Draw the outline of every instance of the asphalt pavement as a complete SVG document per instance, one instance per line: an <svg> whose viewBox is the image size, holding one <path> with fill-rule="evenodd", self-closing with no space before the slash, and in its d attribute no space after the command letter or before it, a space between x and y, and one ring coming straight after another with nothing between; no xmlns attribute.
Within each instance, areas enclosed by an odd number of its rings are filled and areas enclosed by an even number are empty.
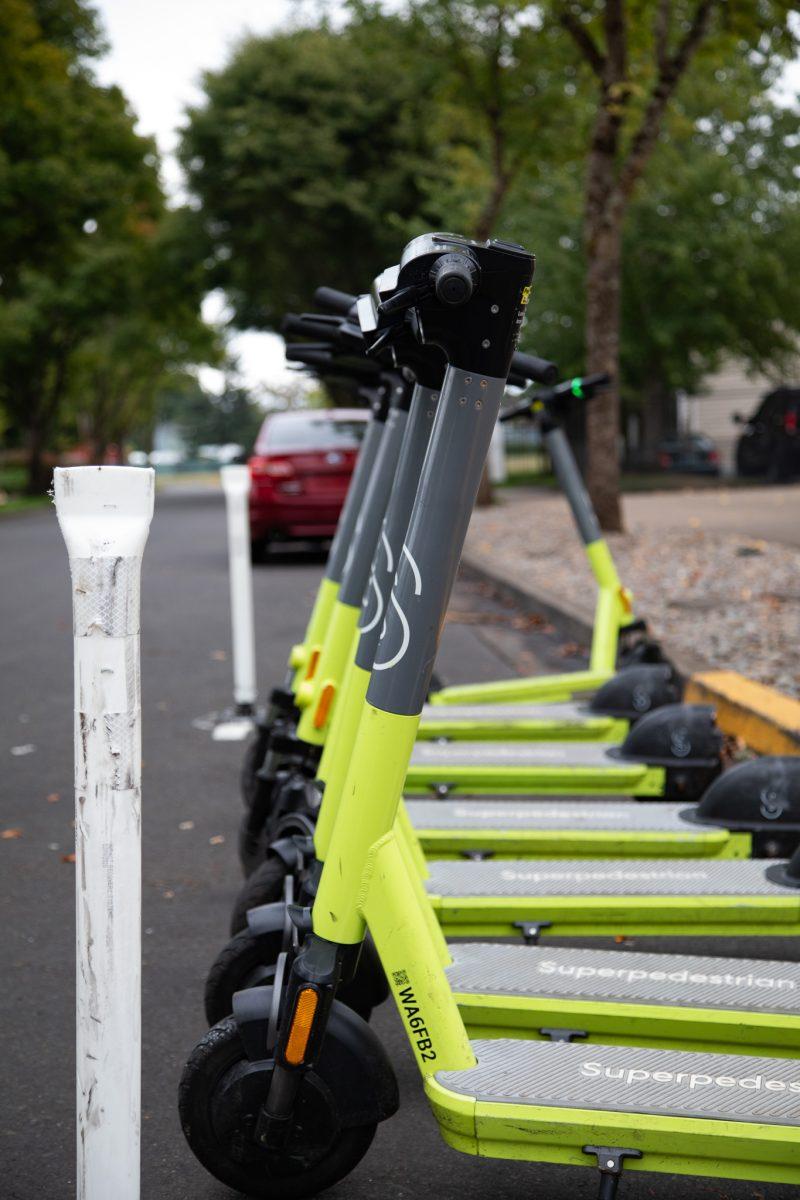
<svg viewBox="0 0 800 1200"><path fill-rule="evenodd" d="M144 870L143 1094L143 1195L146 1200L223 1200L234 1195L207 1175L187 1149L177 1119L176 1092L183 1061L204 1030L201 1001L205 972L226 938L229 910L240 881L234 842L240 811L237 777L242 744L212 742L203 720L229 703L231 667L224 518L220 494L160 495L144 560L142 633ZM5 1200L56 1200L74 1195L74 869L72 862L72 669L71 604L66 553L52 509L0 520L0 950L0 1196ZM395 1012L386 1005L373 1019L397 1067L402 1099L400 1114L380 1127L372 1148L356 1171L328 1194L332 1200L402 1200L424 1196L447 1200L590 1199L598 1192L593 1171L468 1158L444 1146L422 1093L417 1072ZM486 588L461 582L444 635L439 671L447 683L512 674L519 670L566 670L580 662L584 648L562 644L556 629L497 600ZM287 552L255 572L259 680L266 687L283 676L287 647L301 634L323 564L318 554ZM620 1200L708 1197L723 1200L788 1200L797 1190L773 1185L719 1183L629 1172ZM794 943L715 943L714 949L769 957L798 956ZM639 941L638 948L711 950L711 944Z"/></svg>

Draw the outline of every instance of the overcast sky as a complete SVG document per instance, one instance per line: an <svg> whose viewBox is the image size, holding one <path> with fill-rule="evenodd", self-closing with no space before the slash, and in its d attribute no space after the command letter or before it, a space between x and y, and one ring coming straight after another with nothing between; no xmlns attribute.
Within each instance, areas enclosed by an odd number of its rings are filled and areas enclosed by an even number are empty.
<svg viewBox="0 0 800 1200"><path fill-rule="evenodd" d="M203 70L222 67L232 46L247 32L264 33L314 13L317 0L95 0L111 47L108 55L96 65L100 82L119 84L138 115L140 132L155 135L164 158L163 179L170 193L180 192L180 174L172 155L186 106L202 98L198 84ZM232 336L229 345L239 359L245 383L258 390L296 378L286 367L282 340L275 335L250 332ZM208 319L217 319L223 308L220 295L211 295L203 308ZM202 372L203 383L216 391L221 385L220 373L207 369Z"/></svg>
<svg viewBox="0 0 800 1200"><path fill-rule="evenodd" d="M155 135L164 158L163 179L171 194L179 193L180 175L172 155L177 140L176 129L181 124L186 106L202 98L198 85L203 70L223 66L233 45L246 33L267 33L277 27L309 18L320 6L319 0L95 0L110 44L110 52L96 67L101 82L120 84L138 116L140 132ZM231 347L240 360L244 380L256 390L292 378L286 366L280 337L252 332L232 336ZM208 319L216 319L223 309L220 296L209 296L204 309ZM800 91L800 61L787 74L787 86ZM212 387L220 385L218 372L206 371L203 382Z"/></svg>

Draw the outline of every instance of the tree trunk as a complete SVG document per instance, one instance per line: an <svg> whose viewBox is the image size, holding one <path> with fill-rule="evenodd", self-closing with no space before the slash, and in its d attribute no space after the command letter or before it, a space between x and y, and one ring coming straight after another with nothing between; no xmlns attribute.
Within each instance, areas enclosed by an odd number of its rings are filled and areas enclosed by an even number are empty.
<svg viewBox="0 0 800 1200"><path fill-rule="evenodd" d="M586 406L587 485L602 528L607 531L622 531L623 525L620 498L619 430L620 416L619 386L621 260L621 235L622 213L610 212L607 203L604 212L593 221L588 220L588 265L586 279L586 369L589 374L604 372L610 375L612 383L609 389Z"/></svg>
<svg viewBox="0 0 800 1200"><path fill-rule="evenodd" d="M45 460L46 438L46 432L42 423L34 422L29 429L28 447L27 478L26 489L29 495L41 495L49 488L51 480L51 470Z"/></svg>

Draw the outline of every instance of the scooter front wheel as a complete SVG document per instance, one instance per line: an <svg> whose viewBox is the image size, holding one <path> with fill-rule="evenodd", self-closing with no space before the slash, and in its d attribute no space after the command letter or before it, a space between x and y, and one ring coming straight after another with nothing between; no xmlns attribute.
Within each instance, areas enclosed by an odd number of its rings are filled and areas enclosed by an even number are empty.
<svg viewBox="0 0 800 1200"><path fill-rule="evenodd" d="M179 1090L179 1109L182 1128L190 1148L202 1165L220 1182L256 1200L299 1200L316 1195L345 1177L360 1162L373 1140L377 1122L342 1127L333 1094L325 1080L313 1070L304 1076L296 1105L292 1129L283 1148L271 1151L257 1144L254 1136L259 1113L268 1093L272 1070L271 1061L254 1062L247 1060L234 1018L229 1017L214 1026L196 1046L184 1069Z"/></svg>

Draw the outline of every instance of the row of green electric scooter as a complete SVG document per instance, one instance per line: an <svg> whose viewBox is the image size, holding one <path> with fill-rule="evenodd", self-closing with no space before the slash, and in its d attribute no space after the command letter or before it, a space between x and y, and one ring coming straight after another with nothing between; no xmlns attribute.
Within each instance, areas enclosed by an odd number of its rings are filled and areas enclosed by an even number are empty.
<svg viewBox="0 0 800 1200"><path fill-rule="evenodd" d="M240 853L247 878L234 908L231 939L210 969L204 999L211 1028L187 1062L179 1093L183 1129L196 1156L220 1180L252 1197L311 1197L344 1177L365 1154L378 1123L396 1111L397 1089L392 1066L367 1021L373 1008L393 993L442 1135L451 1146L475 1155L592 1166L600 1172L600 1197L614 1196L623 1169L800 1183L800 966L790 963L544 946L545 938L575 935L797 935L800 926L800 809L800 758L761 758L721 772L722 740L709 707L680 704L681 681L632 611L560 423L566 402L588 401L609 382L602 375L558 384L554 365L515 350L534 272L532 256L515 244L432 234L415 239L362 297L320 288L317 313L287 317L288 357L351 391L373 411L308 627L247 748ZM597 582L598 598L588 671L430 691L436 648L497 414L537 422ZM501 409L507 385L524 390ZM495 944L444 938L504 937Z"/></svg>

